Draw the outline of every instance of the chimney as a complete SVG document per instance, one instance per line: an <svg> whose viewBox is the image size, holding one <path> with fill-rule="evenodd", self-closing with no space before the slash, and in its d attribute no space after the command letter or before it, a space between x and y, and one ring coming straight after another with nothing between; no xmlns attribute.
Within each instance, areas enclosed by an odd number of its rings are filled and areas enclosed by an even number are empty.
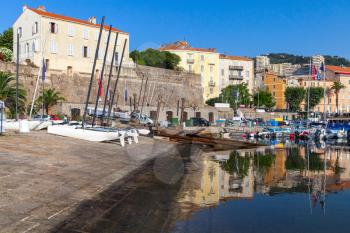
<svg viewBox="0 0 350 233"><path fill-rule="evenodd" d="M28 8L27 5L23 5L22 8L23 12Z"/></svg>
<svg viewBox="0 0 350 233"><path fill-rule="evenodd" d="M38 10L46 12L44 11L46 11L45 6L40 6L36 9Z"/></svg>
<svg viewBox="0 0 350 233"><path fill-rule="evenodd" d="M88 21L93 24L96 24L96 18L97 17L93 16L89 18Z"/></svg>

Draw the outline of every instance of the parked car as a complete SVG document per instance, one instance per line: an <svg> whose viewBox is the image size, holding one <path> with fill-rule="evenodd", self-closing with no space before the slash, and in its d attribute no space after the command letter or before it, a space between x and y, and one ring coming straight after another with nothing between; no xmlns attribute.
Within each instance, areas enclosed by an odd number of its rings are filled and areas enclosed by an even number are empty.
<svg viewBox="0 0 350 233"><path fill-rule="evenodd" d="M34 117L33 115L33 120L38 121L47 121L51 120L51 117L47 115L35 115Z"/></svg>
<svg viewBox="0 0 350 233"><path fill-rule="evenodd" d="M207 120L203 118L191 118L192 122L193 122L193 126L210 126L210 122Z"/></svg>

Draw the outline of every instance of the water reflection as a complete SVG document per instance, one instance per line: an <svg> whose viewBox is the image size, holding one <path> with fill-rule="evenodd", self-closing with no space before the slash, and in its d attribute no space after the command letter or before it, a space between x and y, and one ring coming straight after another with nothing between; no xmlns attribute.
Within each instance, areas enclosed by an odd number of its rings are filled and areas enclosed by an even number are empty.
<svg viewBox="0 0 350 233"><path fill-rule="evenodd" d="M215 213L219 214L219 210L212 208L221 206L228 202L233 203L244 200L255 203L261 200L254 200L260 196L271 197L286 197L290 200L296 200L300 193L304 197L301 209L308 208L305 212L309 215L313 215L316 208L322 215L326 215L327 196L350 188L350 147L335 145L325 145L321 146L314 143L302 145L283 143L275 143L273 147L267 147L251 150L241 150L230 152L218 152L206 154L202 162L202 169L194 171L188 178L179 198L178 206L177 222L173 232L183 232L185 228L191 226L199 215L209 211L211 215ZM245 207L254 212L258 209L271 207L271 199L266 199L266 205L251 207L247 203ZM294 206L286 206L286 211L294 212ZM227 214L233 215L237 214L234 209L229 209ZM219 227L217 233L228 229ZM253 226L255 220L251 218ZM198 226L198 230L204 229ZM321 230L318 232L327 232Z"/></svg>

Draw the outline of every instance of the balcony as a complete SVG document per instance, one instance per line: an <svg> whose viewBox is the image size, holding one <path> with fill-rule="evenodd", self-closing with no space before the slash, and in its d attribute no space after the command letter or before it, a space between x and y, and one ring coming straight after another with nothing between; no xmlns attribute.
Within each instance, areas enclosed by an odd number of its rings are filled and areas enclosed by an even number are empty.
<svg viewBox="0 0 350 233"><path fill-rule="evenodd" d="M215 87L216 83L212 80L208 82L208 86L211 87Z"/></svg>
<svg viewBox="0 0 350 233"><path fill-rule="evenodd" d="M229 75L229 80L243 80L243 76L237 75Z"/></svg>
<svg viewBox="0 0 350 233"><path fill-rule="evenodd" d="M194 63L194 59L192 58L188 58L187 61L188 64L193 64Z"/></svg>
<svg viewBox="0 0 350 233"><path fill-rule="evenodd" d="M229 66L229 70L243 70L243 66Z"/></svg>

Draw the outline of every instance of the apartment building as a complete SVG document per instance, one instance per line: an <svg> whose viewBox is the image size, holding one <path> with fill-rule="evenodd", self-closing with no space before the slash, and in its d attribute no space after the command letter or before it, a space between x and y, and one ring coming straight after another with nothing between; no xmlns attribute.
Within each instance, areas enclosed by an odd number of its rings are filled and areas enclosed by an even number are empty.
<svg viewBox="0 0 350 233"><path fill-rule="evenodd" d="M255 70L254 87L257 89L263 88L263 78L265 74L266 69L268 69L270 65L270 60L268 56L257 56L256 59Z"/></svg>
<svg viewBox="0 0 350 233"><path fill-rule="evenodd" d="M44 60L48 69L66 70L69 72L91 72L93 64L99 33L100 25L96 23L96 18L92 17L87 20L82 20L45 11L45 7L41 6L35 9L23 5L23 11L13 25L14 35L14 42L13 49L16 61L17 41L17 32L19 35L19 61L23 64L33 64L40 67ZM120 59L125 39L127 39L126 50L124 56L124 60L126 64L130 62L129 55L129 34L113 27L108 50L107 62L111 61L113 55L118 62ZM100 51L98 55L97 69L100 69L107 46L107 42L109 26L105 25L103 30ZM112 50L117 33L119 33L116 52Z"/></svg>
<svg viewBox="0 0 350 233"><path fill-rule="evenodd" d="M271 71L269 71L265 73L263 80L265 88L270 92L275 99L276 103L276 109L287 109L287 106L285 97L284 93L288 85L288 83L286 79L281 77L277 74Z"/></svg>
<svg viewBox="0 0 350 233"><path fill-rule="evenodd" d="M235 56L231 56L220 54L220 66L219 68L220 72L219 77L220 75L219 82L219 89L221 90L229 85L245 83L248 85L249 90L250 94L253 94L254 82L254 63L252 59L244 57Z"/></svg>
<svg viewBox="0 0 350 233"><path fill-rule="evenodd" d="M195 73L201 75L201 82L203 89L203 96L204 100L215 97L219 96L220 92L219 85L219 55L214 48L195 48L191 46L188 42L184 41L178 41L178 42L162 45L158 50L164 51L168 51L177 55L181 58L181 60L178 66L182 68L186 71Z"/></svg>

